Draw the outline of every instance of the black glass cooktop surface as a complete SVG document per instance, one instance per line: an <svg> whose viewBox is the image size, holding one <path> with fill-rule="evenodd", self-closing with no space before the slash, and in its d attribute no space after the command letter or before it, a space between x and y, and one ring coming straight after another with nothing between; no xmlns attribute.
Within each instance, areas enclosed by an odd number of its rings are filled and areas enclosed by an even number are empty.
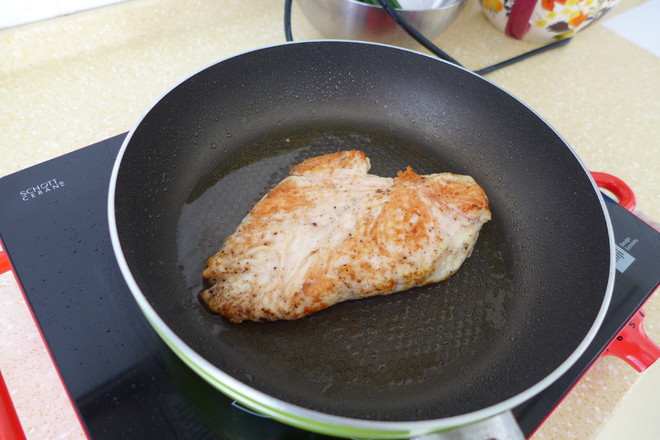
<svg viewBox="0 0 660 440"><path fill-rule="evenodd" d="M119 271L109 239L106 210L108 187L112 166L125 135L120 135L0 179L0 237L62 377L89 437L95 440L124 438L183 439L288 439L327 439L331 437L299 430L248 411L210 386L180 361L161 340L140 312ZM604 325L588 350L563 377L537 397L516 408L514 412L525 434L530 435L546 417L660 283L660 234L608 198L607 203L615 230L618 263L614 297Z"/></svg>

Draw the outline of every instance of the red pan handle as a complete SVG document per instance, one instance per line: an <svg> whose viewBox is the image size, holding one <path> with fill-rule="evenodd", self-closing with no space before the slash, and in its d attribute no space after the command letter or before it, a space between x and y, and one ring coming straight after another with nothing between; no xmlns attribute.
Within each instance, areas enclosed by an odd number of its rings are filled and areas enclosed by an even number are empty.
<svg viewBox="0 0 660 440"><path fill-rule="evenodd" d="M5 440L27 440L10 397L8 390L0 371L0 439Z"/></svg>
<svg viewBox="0 0 660 440"><path fill-rule="evenodd" d="M629 211L634 211L636 204L636 196L630 187L623 181L617 177L607 173L599 172L591 172L591 174L598 186L612 192L618 200L619 204Z"/></svg>
<svg viewBox="0 0 660 440"><path fill-rule="evenodd" d="M643 327L643 322L645 315L644 311L640 309L631 319L621 331L617 337L613 340L603 353L603 355L615 355L629 364L638 372L642 372L652 365L660 356L660 347L653 342L646 334Z"/></svg>
<svg viewBox="0 0 660 440"><path fill-rule="evenodd" d="M644 371L660 357L660 347L653 342L646 334L643 327L644 311L640 308L604 351L602 355L615 355L626 362L639 372ZM615 176L600 172L591 172L592 176L599 187L608 190L617 198L620 205L632 212L636 206L636 196L630 187L623 181Z"/></svg>

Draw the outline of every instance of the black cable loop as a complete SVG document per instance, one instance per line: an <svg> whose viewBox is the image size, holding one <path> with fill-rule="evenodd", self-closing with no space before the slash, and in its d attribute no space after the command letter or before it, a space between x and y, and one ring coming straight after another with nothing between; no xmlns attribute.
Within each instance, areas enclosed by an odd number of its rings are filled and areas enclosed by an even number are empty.
<svg viewBox="0 0 660 440"><path fill-rule="evenodd" d="M420 44L438 57L461 67L463 67L462 64L446 53L429 40L414 27L405 20L387 0L378 0L381 6L396 23L414 39Z"/></svg>
<svg viewBox="0 0 660 440"><path fill-rule="evenodd" d="M291 20L292 0L285 0L284 5L284 17L285 35L286 41L291 42L293 41L293 38L291 26Z"/></svg>

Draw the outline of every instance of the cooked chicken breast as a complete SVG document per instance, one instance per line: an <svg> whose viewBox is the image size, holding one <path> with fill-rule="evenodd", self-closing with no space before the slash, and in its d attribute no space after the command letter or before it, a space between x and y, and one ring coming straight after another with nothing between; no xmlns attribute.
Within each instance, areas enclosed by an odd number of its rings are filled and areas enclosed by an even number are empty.
<svg viewBox="0 0 660 440"><path fill-rule="evenodd" d="M342 301L388 294L443 280L455 273L472 251L482 225L491 218L486 195L471 177L446 173L420 176L409 167L393 179L369 174L370 161L361 151L344 151L308 159L291 169L291 174L258 202L216 254L208 259L203 276L214 285L199 295L210 309L237 323L245 320L262 321L298 319Z"/></svg>

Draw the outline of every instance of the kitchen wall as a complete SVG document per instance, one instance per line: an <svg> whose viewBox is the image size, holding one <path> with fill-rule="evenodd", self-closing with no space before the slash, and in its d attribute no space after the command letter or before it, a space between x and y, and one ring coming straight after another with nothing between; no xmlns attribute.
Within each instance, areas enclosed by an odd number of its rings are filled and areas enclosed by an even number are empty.
<svg viewBox="0 0 660 440"><path fill-rule="evenodd" d="M5 28L55 17L107 5L121 2L127 0L0 0L0 28Z"/></svg>

